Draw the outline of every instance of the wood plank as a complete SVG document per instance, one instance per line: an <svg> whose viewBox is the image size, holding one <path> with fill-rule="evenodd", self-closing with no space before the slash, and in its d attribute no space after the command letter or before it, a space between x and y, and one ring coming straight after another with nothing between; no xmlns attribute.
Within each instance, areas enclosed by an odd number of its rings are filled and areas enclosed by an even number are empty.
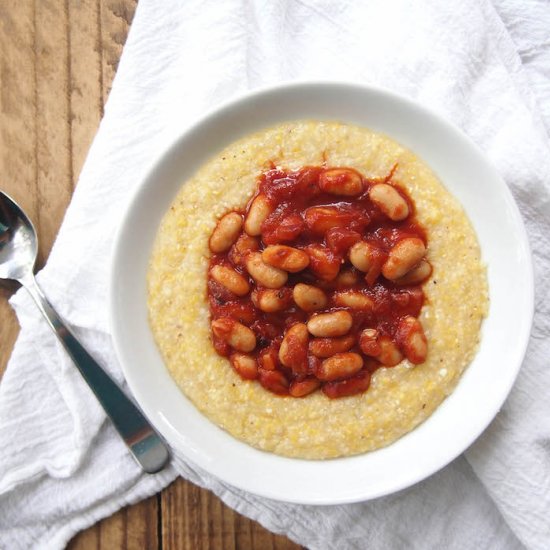
<svg viewBox="0 0 550 550"><path fill-rule="evenodd" d="M106 102L118 65L122 50L126 40L127 34L137 6L137 0L103 0L99 3L100 7L100 23L101 35L103 99Z"/></svg>
<svg viewBox="0 0 550 550"><path fill-rule="evenodd" d="M72 193L75 177L79 172L103 113L103 67L101 61L99 26L99 5L94 1L49 2L15 1L0 4L0 170L2 188L17 200L33 219L40 237L40 266L47 257ZM68 547L78 549L94 547L99 549L124 548L158 548L158 498L156 496L119 512L76 537ZM0 300L0 373L4 370L18 332L17 320L6 300ZM7 299L17 286L1 289L0 296Z"/></svg>
<svg viewBox="0 0 550 550"><path fill-rule="evenodd" d="M57 234L65 211L69 203L73 188L73 176L71 166L70 98L69 94L70 64L70 43L68 33L68 16L66 3L60 2L36 2L34 20L35 25L36 125L37 198L39 202L35 219L39 235L39 268L43 265Z"/></svg>
<svg viewBox="0 0 550 550"><path fill-rule="evenodd" d="M161 493L162 539L161 546L163 550L285 550L295 550L301 548L283 536L273 534L255 522L237 513L223 503L213 494L182 479L179 479Z"/></svg>
<svg viewBox="0 0 550 550"><path fill-rule="evenodd" d="M34 193L36 185L36 116L35 93L36 89L35 64L34 10L31 3L9 0L0 4L0 171L1 185L19 202L25 201L29 214L35 218L37 211L37 198Z"/></svg>
<svg viewBox="0 0 550 550"><path fill-rule="evenodd" d="M11 196L35 219L37 211L36 176L37 165L36 158L35 52L34 45L34 11L31 3L10 0L0 3L0 187ZM15 314L6 301L18 285L11 284L0 286L0 375L3 373L19 330Z"/></svg>
<svg viewBox="0 0 550 550"><path fill-rule="evenodd" d="M100 7L97 0L70 0L67 5L69 20L69 38L71 50L70 63L70 81L69 85L70 101L72 160L72 172L74 176L78 177L92 141L103 115L103 71L100 26Z"/></svg>
<svg viewBox="0 0 550 550"><path fill-rule="evenodd" d="M68 550L83 550L93 548L99 550L110 550L114 549L135 550L147 549L152 550L159 548L158 543L159 538L158 527L158 498L154 496L135 505L127 507L112 516L101 521L94 526L76 535L68 545Z"/></svg>

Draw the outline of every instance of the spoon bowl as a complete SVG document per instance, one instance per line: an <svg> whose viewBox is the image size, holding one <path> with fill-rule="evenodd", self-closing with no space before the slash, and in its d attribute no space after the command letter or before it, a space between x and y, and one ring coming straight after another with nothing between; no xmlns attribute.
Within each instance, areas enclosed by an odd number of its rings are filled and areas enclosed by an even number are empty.
<svg viewBox="0 0 550 550"><path fill-rule="evenodd" d="M32 223L19 206L4 193L0 191L0 279L20 280L33 271L38 251L38 242L35 229Z"/></svg>

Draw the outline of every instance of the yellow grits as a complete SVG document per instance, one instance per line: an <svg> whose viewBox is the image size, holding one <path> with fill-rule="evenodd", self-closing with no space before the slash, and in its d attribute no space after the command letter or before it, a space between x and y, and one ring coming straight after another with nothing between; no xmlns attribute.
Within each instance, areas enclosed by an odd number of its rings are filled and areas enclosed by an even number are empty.
<svg viewBox="0 0 550 550"><path fill-rule="evenodd" d="M151 328L168 370L185 395L210 419L235 437L257 448L287 456L316 459L350 455L371 451L390 444L425 420L452 391L477 350L482 319L486 314L488 302L486 274L475 233L461 206L420 159L387 137L356 126L332 122L296 121L269 128L235 142L209 161L184 185L162 221L155 243L148 274L148 303ZM331 400L319 391L304 398L281 397L267 391L256 381L244 381L232 369L227 359L217 355L212 346L206 284L209 256L208 239L219 217L229 210L243 207L256 189L258 175L270 167L271 162L284 168L297 169L306 165L351 166L368 178L382 178L398 163L392 180L405 188L415 202L418 219L428 232L428 259L435 269L424 287L426 299L420 318L428 340L429 352L425 363L414 367L406 360L392 368L380 368L374 373L370 388L364 394Z"/></svg>

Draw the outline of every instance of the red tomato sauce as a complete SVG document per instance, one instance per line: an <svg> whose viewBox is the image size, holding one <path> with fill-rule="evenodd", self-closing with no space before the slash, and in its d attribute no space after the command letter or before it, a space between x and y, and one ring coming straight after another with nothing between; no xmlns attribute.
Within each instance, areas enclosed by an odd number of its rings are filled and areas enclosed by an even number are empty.
<svg viewBox="0 0 550 550"><path fill-rule="evenodd" d="M251 298L252 291L261 288L249 274L243 262L238 260L234 244L228 251L211 255L209 269L216 265L227 266L243 276L250 285L251 291L246 296L238 297L212 278L208 278L207 289L211 320L228 317L251 329L256 337L256 348L247 354L257 360L272 349L278 375L269 374L259 363L258 380L268 390L285 395L292 386L315 377L321 359L308 353L303 370L299 372L284 366L276 357L285 332L296 323L306 323L312 314L301 309L292 299L292 290L296 284L303 283L321 288L328 298L328 305L317 313L346 310L353 316L353 324L348 334L354 337L355 343L348 351L362 355L365 364L359 373L347 379L319 383L320 388L331 398L361 393L369 387L370 374L383 365L374 357L365 355L359 346L359 336L364 329L371 328L388 337L399 345L399 322L406 316L418 317L425 301L422 284L399 285L383 277L378 269L368 275L358 270L349 262L348 249L361 240L376 246L381 266L394 245L404 238L417 237L427 245L426 231L416 219L414 202L404 189L391 182L392 173L382 180L369 180L362 177L363 192L355 196L342 196L322 191L319 184L320 176L329 168L310 166L295 171L289 171L274 167L258 177L258 190L245 209L235 211L246 219L251 203L259 193L268 198L273 210L261 225L261 235L257 237L258 251L262 252L268 245L283 244L306 252L313 247L322 247L324 255L322 262L324 268L348 272L356 277L357 281L344 287L338 279L324 280L313 271L315 260L312 256L309 267L296 273L289 273L287 283L278 290L280 297L288 301L288 306L283 311L268 313L255 306ZM403 221L392 221L369 199L369 192L372 186L380 183L390 183L405 200L409 208L409 214ZM338 306L335 302L335 293L344 290L359 291L370 298L374 304L372 310L364 311ZM234 352L230 345L213 334L213 345L218 354L228 357ZM324 218L325 214L332 226L327 229ZM327 210L319 211L314 207L322 207Z"/></svg>

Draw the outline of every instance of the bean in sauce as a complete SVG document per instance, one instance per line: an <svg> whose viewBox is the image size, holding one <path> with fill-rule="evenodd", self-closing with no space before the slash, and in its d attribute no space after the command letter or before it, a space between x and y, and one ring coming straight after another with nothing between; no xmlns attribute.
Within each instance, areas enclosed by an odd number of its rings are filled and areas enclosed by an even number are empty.
<svg viewBox="0 0 550 550"><path fill-rule="evenodd" d="M251 340L241 325L253 332L257 343L252 350L235 349L235 341L218 328L212 335L214 348L218 354L229 358L237 373L245 380L256 380L266 389L276 394L301 398L319 389L331 399L367 392L372 374L377 368L390 365L403 356L416 365L425 361L428 346L418 317L425 301L422 285L432 272L427 258L403 258L401 241L428 245L426 232L416 218L414 203L406 191L392 180L395 167L386 178L369 180L352 168L309 166L293 171L274 166L258 177L257 191L245 208L226 212L213 232L207 292L212 322L219 326L219 319L230 319ZM398 274L393 281L387 277L394 273Z"/></svg>

